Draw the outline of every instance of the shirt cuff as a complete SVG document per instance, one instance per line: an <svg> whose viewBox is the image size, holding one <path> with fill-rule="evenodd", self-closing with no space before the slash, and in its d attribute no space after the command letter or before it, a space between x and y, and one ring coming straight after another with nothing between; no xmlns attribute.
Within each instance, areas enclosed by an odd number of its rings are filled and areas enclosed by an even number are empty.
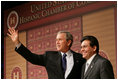
<svg viewBox="0 0 118 80"><path fill-rule="evenodd" d="M21 44L20 42L18 45L16 45L17 50L21 45Z"/></svg>

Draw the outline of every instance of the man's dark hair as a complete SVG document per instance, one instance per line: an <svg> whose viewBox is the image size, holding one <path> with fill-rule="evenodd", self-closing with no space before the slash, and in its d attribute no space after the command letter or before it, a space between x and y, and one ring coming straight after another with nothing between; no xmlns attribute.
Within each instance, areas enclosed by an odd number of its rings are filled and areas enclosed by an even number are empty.
<svg viewBox="0 0 118 80"><path fill-rule="evenodd" d="M81 43L85 40L89 40L90 41L90 45L91 47L96 46L97 47L96 51L98 55L99 51L99 43L96 37L88 35L89 36L85 36L81 39Z"/></svg>

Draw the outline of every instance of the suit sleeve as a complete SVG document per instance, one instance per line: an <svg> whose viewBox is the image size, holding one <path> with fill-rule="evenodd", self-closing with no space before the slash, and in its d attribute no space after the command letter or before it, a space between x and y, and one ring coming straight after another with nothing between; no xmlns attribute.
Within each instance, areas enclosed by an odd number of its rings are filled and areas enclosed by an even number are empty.
<svg viewBox="0 0 118 80"><path fill-rule="evenodd" d="M102 64L101 70L100 71L100 75L101 79L114 79L114 75L112 66L110 62L111 61L105 60Z"/></svg>
<svg viewBox="0 0 118 80"><path fill-rule="evenodd" d="M15 47L15 51L18 53L28 61L32 63L33 64L44 66L45 66L45 62L46 54L42 55L38 55L33 53L26 48L22 43L21 45L18 49L16 48Z"/></svg>

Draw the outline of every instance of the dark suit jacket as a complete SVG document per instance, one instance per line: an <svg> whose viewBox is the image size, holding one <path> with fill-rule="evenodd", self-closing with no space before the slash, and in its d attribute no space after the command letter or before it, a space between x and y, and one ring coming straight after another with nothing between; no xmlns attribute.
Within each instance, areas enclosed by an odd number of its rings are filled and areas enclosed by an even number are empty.
<svg viewBox="0 0 118 80"><path fill-rule="evenodd" d="M53 79L64 79L64 75L62 69L61 59L62 57L60 52L56 51L50 51L44 52L46 53L42 55L38 55L31 52L25 47L22 45L17 49L15 49L16 51L17 52L22 56L28 61L32 63L33 64L44 66L46 69L48 74L48 78ZM81 72L82 66L85 61L85 59L83 59L81 54L77 53L76 53L72 51L73 55L74 63L74 65L70 73L67 78L70 79L80 79L81 77Z"/></svg>
<svg viewBox="0 0 118 80"><path fill-rule="evenodd" d="M88 68L88 69L84 75L85 68L85 64L83 65L82 70L82 74L81 78L84 79L113 79L114 77L113 69L111 64L110 61L104 58L97 54L92 61L89 67Z"/></svg>

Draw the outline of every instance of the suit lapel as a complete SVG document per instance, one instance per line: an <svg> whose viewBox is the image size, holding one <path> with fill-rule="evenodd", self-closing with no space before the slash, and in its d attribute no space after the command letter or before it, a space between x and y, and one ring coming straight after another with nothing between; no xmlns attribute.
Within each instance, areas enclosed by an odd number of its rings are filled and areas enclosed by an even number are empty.
<svg viewBox="0 0 118 80"><path fill-rule="evenodd" d="M89 75L94 66L94 62L92 62L89 66L85 74L84 73L84 77L85 79L88 75L88 73Z"/></svg>
<svg viewBox="0 0 118 80"><path fill-rule="evenodd" d="M82 67L81 77L83 80L84 77L85 65L84 63Z"/></svg>
<svg viewBox="0 0 118 80"><path fill-rule="evenodd" d="M96 55L89 66L85 74L84 73L84 78L86 78L90 73L91 75L91 72L94 67L95 63L97 59L97 55ZM85 71L85 70L84 69L84 71Z"/></svg>
<svg viewBox="0 0 118 80"><path fill-rule="evenodd" d="M71 53L73 54L73 61L74 63L71 71L74 69L76 63L80 62L79 61L78 59L79 59L77 55L76 57L75 51L74 53L71 49ZM72 72L70 72L70 73L71 73Z"/></svg>
<svg viewBox="0 0 118 80"><path fill-rule="evenodd" d="M55 57L55 60L57 63L58 74L64 77L62 67L62 63L61 59L62 57L60 52L58 52L58 56Z"/></svg>
<svg viewBox="0 0 118 80"><path fill-rule="evenodd" d="M75 52L71 50L71 52L73 55L73 61L74 63L72 68L68 76L66 77L69 78L72 73L73 72L75 68L77 63L79 63L79 56L77 56Z"/></svg>

